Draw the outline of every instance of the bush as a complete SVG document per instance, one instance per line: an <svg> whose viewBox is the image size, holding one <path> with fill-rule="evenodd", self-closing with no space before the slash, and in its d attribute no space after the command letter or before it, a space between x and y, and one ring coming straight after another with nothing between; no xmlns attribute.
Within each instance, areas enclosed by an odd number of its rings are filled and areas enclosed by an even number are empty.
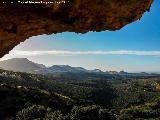
<svg viewBox="0 0 160 120"><path fill-rule="evenodd" d="M99 114L99 119L102 120L115 120L116 118L116 116L108 110L106 109L100 109Z"/></svg>
<svg viewBox="0 0 160 120"><path fill-rule="evenodd" d="M98 120L99 118L99 113L100 107L95 105L91 105L93 106L81 107L83 106L77 107L77 106L73 108L70 115L70 119L73 120Z"/></svg>
<svg viewBox="0 0 160 120"><path fill-rule="evenodd" d="M32 105L31 107L25 108L18 112L17 115L17 120L27 120L40 119L44 118L48 111L49 112L52 110L49 108L45 108L44 106L38 105Z"/></svg>
<svg viewBox="0 0 160 120"><path fill-rule="evenodd" d="M62 111L55 111L54 113L52 112L48 112L45 117L44 120L65 120L67 118L64 116L63 115L61 112Z"/></svg>

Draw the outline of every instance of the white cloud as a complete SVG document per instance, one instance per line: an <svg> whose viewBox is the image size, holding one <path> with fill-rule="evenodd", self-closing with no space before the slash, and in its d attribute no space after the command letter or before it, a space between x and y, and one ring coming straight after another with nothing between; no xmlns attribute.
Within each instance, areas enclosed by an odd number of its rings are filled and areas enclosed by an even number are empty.
<svg viewBox="0 0 160 120"><path fill-rule="evenodd" d="M132 55L147 56L160 56L160 51L140 51L126 50L110 51L71 51L59 50L43 51L30 51L16 50L12 50L8 55L4 56L1 60L8 59L6 58L21 57L25 57L40 56L50 55L59 56L70 56L85 55Z"/></svg>

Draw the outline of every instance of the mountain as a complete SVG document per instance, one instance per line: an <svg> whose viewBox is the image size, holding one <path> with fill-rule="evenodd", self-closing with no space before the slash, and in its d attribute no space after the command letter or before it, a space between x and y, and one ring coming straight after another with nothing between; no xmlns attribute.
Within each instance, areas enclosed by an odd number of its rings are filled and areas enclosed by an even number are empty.
<svg viewBox="0 0 160 120"><path fill-rule="evenodd" d="M5 61L0 61L0 68L2 68L6 70L19 71L19 72L36 73L42 74L55 73L64 73L68 72L72 73L76 73L89 72L89 71L81 67L72 67L68 65L54 65L50 67L46 67L46 66L42 64L38 64L31 61L26 58L12 58L14 59L3 60Z"/></svg>
<svg viewBox="0 0 160 120"><path fill-rule="evenodd" d="M94 73L100 73L104 72L99 69L95 69L93 70L89 70L89 72Z"/></svg>
<svg viewBox="0 0 160 120"><path fill-rule="evenodd" d="M80 67L72 67L68 65L54 65L52 66L45 69L45 70L49 72L47 73L67 73L65 72L76 73L87 72L89 71L85 69Z"/></svg>
<svg viewBox="0 0 160 120"><path fill-rule="evenodd" d="M119 74L122 75L129 75L130 73L124 71L120 71Z"/></svg>
<svg viewBox="0 0 160 120"><path fill-rule="evenodd" d="M118 72L114 71L108 71L104 72L99 69L89 70L86 69L81 67L72 67L68 65L54 65L50 67L46 67L46 66L42 64L38 64L31 61L26 58L12 58L14 59L3 60L5 61L0 61L0 69L9 70L11 70L17 72L17 71L20 72L33 73L40 74L44 74L61 73L96 73L100 74L115 75L120 75L124 76L128 75L133 76L153 76L158 74L151 74L143 72L139 73L130 73L123 71Z"/></svg>
<svg viewBox="0 0 160 120"><path fill-rule="evenodd" d="M106 71L106 74L115 74L115 75L120 73L116 71Z"/></svg>
<svg viewBox="0 0 160 120"><path fill-rule="evenodd" d="M30 61L26 58L12 58L14 59L3 60L5 61L0 61L0 68L2 68L6 70L9 70L22 72L33 73L41 70L46 68L44 65L35 63L31 61Z"/></svg>

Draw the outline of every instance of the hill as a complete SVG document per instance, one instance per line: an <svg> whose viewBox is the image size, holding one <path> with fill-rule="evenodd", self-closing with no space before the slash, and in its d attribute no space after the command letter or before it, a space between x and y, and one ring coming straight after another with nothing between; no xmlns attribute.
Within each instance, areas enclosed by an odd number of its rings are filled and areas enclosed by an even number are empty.
<svg viewBox="0 0 160 120"><path fill-rule="evenodd" d="M45 75L58 73L61 74L65 74L69 73L76 74L79 76L79 74L91 74L89 73L96 75L96 74L101 75L116 76L118 75L123 76L156 76L159 74L147 73L143 72L139 73L130 73L123 71L118 72L116 71L108 71L104 72L98 69L90 70L88 70L82 67L74 67L67 65L54 65L50 67L46 67L45 65L36 63L31 61L26 58L12 58L14 59L3 60L5 61L0 61L0 68L4 69L5 70L9 70L17 72L22 72L38 74L45 74Z"/></svg>
<svg viewBox="0 0 160 120"><path fill-rule="evenodd" d="M10 70L14 71L31 73L43 74L60 73L82 73L89 72L87 73L94 72L102 72L102 71L95 69L97 70L86 70L85 68L79 67L72 67L68 65L54 65L50 67L46 67L45 65L41 64L35 63L31 61L26 58L12 58L14 59L4 60L5 61L0 61L0 68L2 68L6 70Z"/></svg>
<svg viewBox="0 0 160 120"><path fill-rule="evenodd" d="M67 72L74 73L87 72L89 71L85 69L80 67L72 67L68 65L54 65L45 69L49 72L47 73L57 73L55 72L59 73L63 73Z"/></svg>
<svg viewBox="0 0 160 120"><path fill-rule="evenodd" d="M0 61L0 68L2 68L6 70L10 70L22 72L35 73L33 72L39 71L47 67L43 66L45 65L38 64L28 60L27 58L15 58L11 59L2 61Z"/></svg>
<svg viewBox="0 0 160 120"><path fill-rule="evenodd" d="M57 120L115 120L147 119L148 114L150 119L159 118L159 114L156 114L156 111L159 110L158 106L159 102L154 100L159 99L160 93L160 76L122 76L116 75L108 76L104 76L104 74L89 73L85 74L80 74L80 76L83 75L80 80L76 80L75 74L70 73L62 74L57 74L57 73L50 75L31 74L19 72L8 71L4 70L0 70L0 119L3 120L9 119L12 120L26 120L39 119L46 120L50 119Z"/></svg>

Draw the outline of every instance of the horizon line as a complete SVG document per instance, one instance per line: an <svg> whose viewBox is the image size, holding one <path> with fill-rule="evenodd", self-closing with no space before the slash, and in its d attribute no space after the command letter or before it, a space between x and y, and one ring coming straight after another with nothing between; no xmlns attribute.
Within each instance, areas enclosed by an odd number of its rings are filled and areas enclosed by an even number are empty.
<svg viewBox="0 0 160 120"><path fill-rule="evenodd" d="M10 59L0 60L0 62L8 60L17 59L26 59L36 64L40 64L43 65L48 68L49 67L51 67L55 65L61 65L73 67L79 67L83 68L87 70L97 70L95 69L100 70L103 72L118 72L118 73L122 71L129 73L141 73L145 72L143 73L154 74L160 74L160 71L135 71L123 70L125 69L121 70L103 70L99 68L87 69L86 67L78 66L74 66L67 64L55 64L48 66L44 64L36 62L33 61L28 59L29 58L8 58ZM2 69L4 69L3 67Z"/></svg>

